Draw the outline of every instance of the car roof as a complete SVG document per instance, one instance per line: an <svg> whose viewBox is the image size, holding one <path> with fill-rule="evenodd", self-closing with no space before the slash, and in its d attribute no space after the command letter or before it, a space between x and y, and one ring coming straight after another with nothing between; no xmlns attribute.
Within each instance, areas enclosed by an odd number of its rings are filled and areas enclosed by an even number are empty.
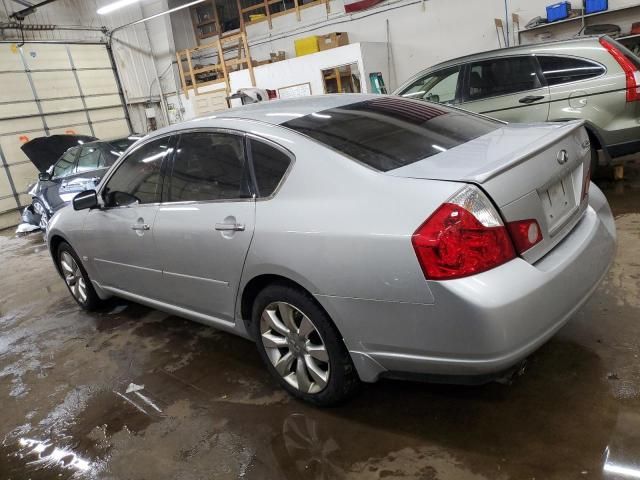
<svg viewBox="0 0 640 480"><path fill-rule="evenodd" d="M224 126L224 119L232 119L254 121L275 125L279 125L290 120L326 110L381 97L381 95L371 94L325 94L327 95L308 96L262 102L234 108L165 127L149 134L146 138L150 138L173 132L203 127L219 127Z"/></svg>
<svg viewBox="0 0 640 480"><path fill-rule="evenodd" d="M455 58L434 65L422 71L433 70L450 66L458 65L458 64L480 59L504 56L509 56L517 54L528 54L551 50L555 47L560 48L565 48L572 45L579 46L584 43L592 43L602 37L603 35L597 36L585 36L567 40L557 40L546 42L522 45L515 46L486 51Z"/></svg>
<svg viewBox="0 0 640 480"><path fill-rule="evenodd" d="M89 146L93 145L116 142L126 140L130 140L134 142L138 139L143 138L143 135L131 134L132 135L117 137L113 137L105 139L98 139L90 142L86 142L80 146L90 145ZM130 138L135 137L137 138Z"/></svg>

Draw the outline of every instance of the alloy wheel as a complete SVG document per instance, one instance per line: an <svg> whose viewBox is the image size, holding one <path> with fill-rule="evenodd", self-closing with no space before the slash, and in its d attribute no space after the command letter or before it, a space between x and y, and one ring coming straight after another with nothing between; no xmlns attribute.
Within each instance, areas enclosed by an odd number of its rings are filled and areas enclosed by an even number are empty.
<svg viewBox="0 0 640 480"><path fill-rule="evenodd" d="M72 294L77 301L84 303L87 301L87 290L85 281L79 266L73 257L67 251L63 251L60 256L60 263L64 278Z"/></svg>
<svg viewBox="0 0 640 480"><path fill-rule="evenodd" d="M291 386L304 393L314 394L323 390L328 384L330 373L330 365L326 346L318 330L311 320L301 311L292 305L284 302L273 302L263 310L260 320L261 341L272 364L279 375Z"/></svg>

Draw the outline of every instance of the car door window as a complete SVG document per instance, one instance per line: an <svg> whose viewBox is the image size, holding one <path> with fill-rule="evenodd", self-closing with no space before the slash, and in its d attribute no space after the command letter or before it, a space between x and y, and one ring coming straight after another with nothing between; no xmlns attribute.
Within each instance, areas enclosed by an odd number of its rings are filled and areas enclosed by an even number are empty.
<svg viewBox="0 0 640 480"><path fill-rule="evenodd" d="M246 166L242 136L238 135L216 132L196 132L181 134L175 158L169 185L168 198L169 202L226 200L251 197L248 172Z"/></svg>
<svg viewBox="0 0 640 480"><path fill-rule="evenodd" d="M273 194L282 180L291 162L290 156L275 147L254 139L250 139L251 155L257 186L257 191L256 193L258 197L267 197Z"/></svg>
<svg viewBox="0 0 640 480"><path fill-rule="evenodd" d="M532 90L543 87L537 73L537 66L534 58L530 56L522 56L520 57L509 57L473 62L469 66L467 97L471 101Z"/></svg>
<svg viewBox="0 0 640 480"><path fill-rule="evenodd" d="M457 66L432 73L417 80L408 88L401 95L405 97L420 99L441 103L454 103L456 100L456 94L461 67Z"/></svg>
<svg viewBox="0 0 640 480"><path fill-rule="evenodd" d="M129 154L117 168L115 172L109 179L103 192L103 197L107 206L123 206L135 204L159 203L161 195L162 169L163 160L174 151L170 146L170 136L146 143Z"/></svg>
<svg viewBox="0 0 640 480"><path fill-rule="evenodd" d="M544 77L548 85L553 86L598 77L606 72L605 67L597 63L581 59L571 57L551 56L537 56Z"/></svg>
<svg viewBox="0 0 640 480"><path fill-rule="evenodd" d="M75 172L78 173L82 173L87 171L96 170L99 166L100 159L101 155L101 149L97 146L85 146L81 148L76 167Z"/></svg>
<svg viewBox="0 0 640 480"><path fill-rule="evenodd" d="M78 152L78 148L72 148L67 151L58 161L55 165L53 169L52 178L59 178L64 177L70 175L73 171L75 164L75 159Z"/></svg>

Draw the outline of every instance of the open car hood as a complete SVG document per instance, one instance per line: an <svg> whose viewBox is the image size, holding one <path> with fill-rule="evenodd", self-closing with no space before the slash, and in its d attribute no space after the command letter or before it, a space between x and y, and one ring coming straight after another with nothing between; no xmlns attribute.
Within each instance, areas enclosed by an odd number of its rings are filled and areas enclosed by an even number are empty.
<svg viewBox="0 0 640 480"><path fill-rule="evenodd" d="M52 135L47 137L38 137L22 145L21 148L26 155L39 172L44 172L58 160L64 153L68 149L83 143L91 142L97 140L95 137L83 135Z"/></svg>

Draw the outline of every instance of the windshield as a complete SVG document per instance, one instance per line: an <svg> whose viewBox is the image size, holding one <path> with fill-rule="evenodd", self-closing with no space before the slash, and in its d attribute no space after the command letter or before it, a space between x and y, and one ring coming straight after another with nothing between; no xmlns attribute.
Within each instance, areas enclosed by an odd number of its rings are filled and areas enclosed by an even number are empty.
<svg viewBox="0 0 640 480"><path fill-rule="evenodd" d="M382 97L326 110L288 121L284 126L306 135L378 171L387 171L402 167L450 149L486 134L500 127L501 123L439 105L397 97Z"/></svg>

